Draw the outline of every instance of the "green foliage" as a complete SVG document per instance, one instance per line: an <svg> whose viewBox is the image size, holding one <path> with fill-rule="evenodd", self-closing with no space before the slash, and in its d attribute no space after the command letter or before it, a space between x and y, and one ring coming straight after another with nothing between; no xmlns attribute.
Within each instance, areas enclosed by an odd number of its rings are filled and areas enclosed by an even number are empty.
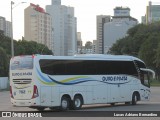
<svg viewBox="0 0 160 120"><path fill-rule="evenodd" d="M87 41L85 45L86 50L87 49L91 49L92 47L92 42L88 41Z"/></svg>
<svg viewBox="0 0 160 120"><path fill-rule="evenodd" d="M159 79L160 79L160 22L157 22L152 24L146 25L140 24L128 30L127 34L129 35L119 40L112 46L109 53L114 54L118 54L123 55L125 54L134 56L138 57L144 61L148 67L154 70L155 70L156 74L156 78Z"/></svg>
<svg viewBox="0 0 160 120"><path fill-rule="evenodd" d="M0 31L0 47L2 47L5 51L7 55L10 55L11 53L11 46L10 48L11 44L11 39L10 38L5 36L3 33L3 31Z"/></svg>
<svg viewBox="0 0 160 120"><path fill-rule="evenodd" d="M53 54L51 50L47 49L49 48L45 46L45 45L37 43L33 41L20 40L18 41L14 40L14 52L15 56L22 55L27 55L40 54L44 54L51 55ZM8 76L9 66L9 61L11 57L11 38L5 36L3 32L3 31L0 30L0 77L3 76Z"/></svg>
<svg viewBox="0 0 160 120"><path fill-rule="evenodd" d="M160 69L160 41L156 50L156 54L155 59L156 67L159 67Z"/></svg>
<svg viewBox="0 0 160 120"><path fill-rule="evenodd" d="M151 86L155 86L160 87L160 81L153 79L155 80L151 80L150 82Z"/></svg>
<svg viewBox="0 0 160 120"><path fill-rule="evenodd" d="M46 47L46 46L42 44L38 44L37 42L33 41L19 40L16 45L18 47L16 48L15 49L15 55L28 55L37 54L41 54L52 55L52 51L47 48L49 47Z"/></svg>
<svg viewBox="0 0 160 120"><path fill-rule="evenodd" d="M0 49L0 77L6 77L4 76L8 75L8 74L9 60L7 55L5 51L1 46Z"/></svg>
<svg viewBox="0 0 160 120"><path fill-rule="evenodd" d="M155 67L156 69L156 65L155 60L156 54L155 54L157 50L159 40L158 37L159 35L156 33L152 33L154 34L150 35L142 45L139 51L139 57L143 59L146 63L148 66L149 67L154 69ZM151 59L148 59L149 58Z"/></svg>

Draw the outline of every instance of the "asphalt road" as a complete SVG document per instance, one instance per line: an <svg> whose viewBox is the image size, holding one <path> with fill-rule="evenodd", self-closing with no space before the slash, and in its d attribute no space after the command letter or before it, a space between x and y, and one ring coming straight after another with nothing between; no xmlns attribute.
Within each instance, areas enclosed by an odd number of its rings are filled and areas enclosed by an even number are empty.
<svg viewBox="0 0 160 120"><path fill-rule="evenodd" d="M150 101L142 101L138 102L138 104L134 106L131 105L117 104L115 106L111 106L107 104L101 104L91 105L87 105L83 106L81 111L83 112L94 111L107 111L105 112L114 111L116 112L121 111L156 111L160 112L160 87L152 87L151 90L151 97ZM36 111L36 110L25 107L13 107L10 101L10 95L9 91L2 91L4 92L0 92L0 111ZM48 109L46 109L46 112L49 116L53 114L57 113L57 111L51 111ZM125 120L126 118L120 117L116 118L118 117L112 117L111 120ZM152 117L154 118L149 117L149 118L147 117L148 120L159 120L160 118ZM93 119L103 119L103 117L96 117ZM73 117L67 117L65 120L70 118L70 120L72 120ZM147 120L143 118L145 117L141 117L141 120ZM127 118L133 120L133 117L129 117L131 118ZM88 119L91 117L88 117L84 119ZM80 119L81 117L77 118Z"/></svg>

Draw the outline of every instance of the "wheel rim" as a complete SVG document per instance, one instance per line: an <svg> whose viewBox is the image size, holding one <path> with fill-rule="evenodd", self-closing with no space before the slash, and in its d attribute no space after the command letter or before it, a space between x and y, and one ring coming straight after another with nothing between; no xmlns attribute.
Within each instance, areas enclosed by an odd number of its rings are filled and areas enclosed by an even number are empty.
<svg viewBox="0 0 160 120"><path fill-rule="evenodd" d="M68 105L68 104L67 100L62 100L62 103L61 104L62 108L66 109Z"/></svg>
<svg viewBox="0 0 160 120"><path fill-rule="evenodd" d="M80 99L76 99L75 101L75 105L76 107L80 107L81 103L81 100Z"/></svg>

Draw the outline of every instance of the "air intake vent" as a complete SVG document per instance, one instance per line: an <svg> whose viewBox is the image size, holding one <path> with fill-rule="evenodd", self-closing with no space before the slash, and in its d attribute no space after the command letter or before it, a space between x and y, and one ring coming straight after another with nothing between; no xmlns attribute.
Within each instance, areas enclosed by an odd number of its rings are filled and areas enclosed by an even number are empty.
<svg viewBox="0 0 160 120"><path fill-rule="evenodd" d="M32 80L33 79L13 79L13 83L16 84L30 84Z"/></svg>

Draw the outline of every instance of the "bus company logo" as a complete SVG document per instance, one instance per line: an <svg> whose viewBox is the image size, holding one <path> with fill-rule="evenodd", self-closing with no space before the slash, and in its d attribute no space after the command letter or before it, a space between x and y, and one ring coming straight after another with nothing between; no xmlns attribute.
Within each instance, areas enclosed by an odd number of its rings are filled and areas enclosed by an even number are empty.
<svg viewBox="0 0 160 120"><path fill-rule="evenodd" d="M2 117L6 118L7 117L42 117L42 114L40 113L33 113L35 112L32 113L28 112L30 113L26 112L27 113L23 112L2 112Z"/></svg>
<svg viewBox="0 0 160 120"><path fill-rule="evenodd" d="M128 80L127 76L103 76L102 78L102 82L109 83L121 83L125 82L125 84Z"/></svg>
<svg viewBox="0 0 160 120"><path fill-rule="evenodd" d="M32 72L25 72L23 73L12 73L12 76L27 76L25 75L30 76L32 75Z"/></svg>
<svg viewBox="0 0 160 120"><path fill-rule="evenodd" d="M2 112L2 117L12 117L11 114L11 112Z"/></svg>

